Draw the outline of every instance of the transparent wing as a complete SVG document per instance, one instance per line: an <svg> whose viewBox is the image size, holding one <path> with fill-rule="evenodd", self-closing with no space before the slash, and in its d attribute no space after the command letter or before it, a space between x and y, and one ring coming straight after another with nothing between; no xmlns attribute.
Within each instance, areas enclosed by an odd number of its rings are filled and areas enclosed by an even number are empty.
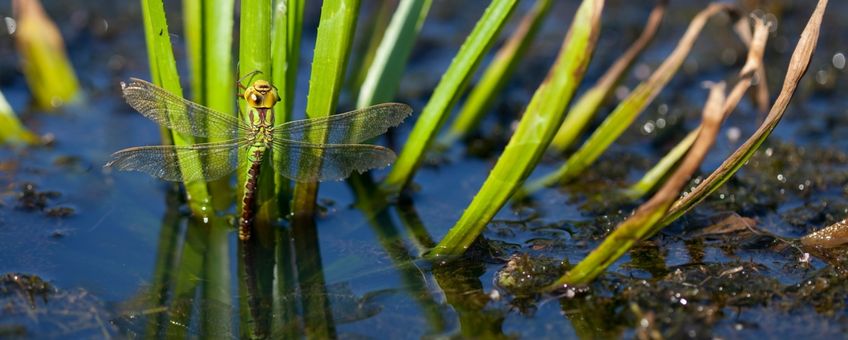
<svg viewBox="0 0 848 340"><path fill-rule="evenodd" d="M275 140L273 150L275 157L273 163L275 171L287 178L300 182L339 180L346 178L354 171L361 173L376 168L381 168L387 166L395 160L394 152L382 146L362 144L331 144L321 145Z"/></svg>
<svg viewBox="0 0 848 340"><path fill-rule="evenodd" d="M217 137L232 139L237 137L240 129L247 129L241 126L237 117L210 109L177 96L149 82L131 77L129 85L122 83L122 90L127 103L143 115L164 127L180 132L200 137Z"/></svg>
<svg viewBox="0 0 848 340"><path fill-rule="evenodd" d="M169 181L185 181L189 182L197 180L210 181L224 176L234 171L237 166L239 148L246 148L250 144L242 142L228 141L226 142L198 144L187 146L178 146L166 145L133 147L121 150L112 154L113 159L104 166L120 170L131 171L139 171ZM179 159L187 159L185 171L185 176L180 167Z"/></svg>
<svg viewBox="0 0 848 340"><path fill-rule="evenodd" d="M293 121L282 124L274 128L274 140L305 141L310 133L318 135L322 133L326 135L326 144L353 144L360 143L384 133L391 127L398 125L413 112L409 105L398 103L385 103L361 109L320 118Z"/></svg>

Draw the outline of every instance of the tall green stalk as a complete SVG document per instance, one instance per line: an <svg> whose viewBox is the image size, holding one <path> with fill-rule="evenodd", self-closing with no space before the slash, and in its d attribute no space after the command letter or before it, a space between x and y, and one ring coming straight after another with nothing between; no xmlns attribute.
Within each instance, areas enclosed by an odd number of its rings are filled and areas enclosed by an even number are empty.
<svg viewBox="0 0 848 340"><path fill-rule="evenodd" d="M179 97L183 96L175 61L162 0L141 0L146 40L152 80L159 86ZM196 216L203 217L208 216L210 199L206 182L201 181L185 182L189 207ZM173 144L178 146L194 144L194 136L179 133L162 128L163 144ZM188 157L181 157L179 161L181 169L199 169L201 160L195 152ZM169 119L176 120L189 118L172 115ZM178 112L178 109L171 112Z"/></svg>
<svg viewBox="0 0 848 340"><path fill-rule="evenodd" d="M656 33L664 16L667 4L667 0L660 0L650 14L644 30L638 38L607 70L594 86L581 95L569 110L559 130L551 143L551 148L562 152L572 144L594 116L604 101L609 96L643 50L649 45Z"/></svg>
<svg viewBox="0 0 848 340"><path fill-rule="evenodd" d="M232 37L235 0L212 0L208 1L184 0L184 19L189 70L191 71L192 99L195 102L220 112L234 114L235 94L236 93L232 57ZM231 179L228 176L208 184L216 211L226 210L232 203L233 197L229 184ZM204 162L221 163L229 161L225 155L210 155ZM209 137L207 142L221 142L223 138ZM210 130L221 127L211 123L207 123Z"/></svg>
<svg viewBox="0 0 848 340"><path fill-rule="evenodd" d="M244 78L245 86L250 86L252 82L257 79L271 80L271 21L272 9L270 0L241 0L241 7L239 53L239 79ZM258 192L256 202L256 217L257 225L267 225L279 216L276 204L273 204L275 198L273 190L274 172L270 162L273 157L273 152L269 152L271 156L263 157L259 177ZM239 168L238 188L237 186L238 197L242 197L247 167L243 166ZM248 105L245 103L239 107L243 115L243 119L247 119ZM247 162L246 155L240 155L240 161L244 166ZM243 78L248 74L256 71L262 72L251 77ZM239 209L243 209L241 200L237 200Z"/></svg>
<svg viewBox="0 0 848 340"><path fill-rule="evenodd" d="M814 50L817 45L823 16L827 6L828 0L819 0L817 5L802 33L790 60L782 88L762 125L730 156L711 174L686 196L675 202L659 224L661 226L668 225L688 211L720 187L748 161L773 130L780 121L792 98L802 77L806 74Z"/></svg>
<svg viewBox="0 0 848 340"><path fill-rule="evenodd" d="M338 96L343 84L343 79L358 16L360 0L326 0L322 6L320 21L317 34L307 101L306 113L309 118L316 118L328 116L335 112ZM309 183L296 183L293 195L292 213L297 216L313 216L318 186L317 181ZM326 136L311 132L309 142L316 143L322 143Z"/></svg>
<svg viewBox="0 0 848 340"><path fill-rule="evenodd" d="M653 100L670 80L682 64L707 21L711 16L733 9L732 5L720 3L715 3L710 5L695 17L675 48L668 57L647 80L640 84L626 99L622 101L580 148L561 166L553 172L528 184L522 189L521 196L535 192L546 186L550 186L560 182L566 182L574 179L598 159L603 152L627 129L636 118Z"/></svg>
<svg viewBox="0 0 848 340"><path fill-rule="evenodd" d="M552 0L537 0L532 8L522 19L517 29L498 52L470 94L448 130L439 140L440 147L445 147L452 144L475 129L481 119L496 101L498 94L507 83L531 43L547 15L552 4Z"/></svg>
<svg viewBox="0 0 848 340"><path fill-rule="evenodd" d="M554 65L550 70L545 80L535 92L515 132L498 161L481 188L458 222L451 228L446 236L431 252L430 257L462 254L480 234L489 222L534 169L552 139L564 117L564 112L573 94L580 82L591 59L600 29L600 20L604 0L584 0L580 5Z"/></svg>
<svg viewBox="0 0 848 340"><path fill-rule="evenodd" d="M402 0L394 14L390 23L385 32L360 90L357 102L357 107L362 108L376 104L393 100L396 93L408 59L422 25L427 16L432 0Z"/></svg>
<svg viewBox="0 0 848 340"><path fill-rule="evenodd" d="M278 89L278 93L282 100L275 105L275 126L291 120L296 88L296 80L299 63L303 16L305 4L303 0L277 0L274 7L273 22L273 28L271 40L272 66L272 81ZM274 178L275 188L275 196L278 200L279 211L288 211L291 187L290 180L276 173ZM282 163L284 155L274 153L272 157L273 162Z"/></svg>
<svg viewBox="0 0 848 340"><path fill-rule="evenodd" d="M381 185L383 191L391 193L400 191L411 179L424 157L425 152L433 141L439 129L449 115L450 110L458 99L486 52L490 47L515 7L517 0L493 0L463 44L448 69L443 75L428 103L423 110L390 173Z"/></svg>
<svg viewBox="0 0 848 340"><path fill-rule="evenodd" d="M37 144L39 141L39 137L31 132L22 125L15 114L12 108L6 100L4 95L0 91L0 145L8 143L17 144Z"/></svg>

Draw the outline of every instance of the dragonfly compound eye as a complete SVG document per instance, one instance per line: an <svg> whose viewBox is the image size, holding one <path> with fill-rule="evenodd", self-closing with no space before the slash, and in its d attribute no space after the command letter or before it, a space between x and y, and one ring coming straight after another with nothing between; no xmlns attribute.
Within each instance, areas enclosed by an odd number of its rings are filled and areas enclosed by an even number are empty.
<svg viewBox="0 0 848 340"><path fill-rule="evenodd" d="M246 93L245 99L248 101L250 105L255 107L261 105L263 101L264 96L259 93L257 92L259 91L250 91Z"/></svg>

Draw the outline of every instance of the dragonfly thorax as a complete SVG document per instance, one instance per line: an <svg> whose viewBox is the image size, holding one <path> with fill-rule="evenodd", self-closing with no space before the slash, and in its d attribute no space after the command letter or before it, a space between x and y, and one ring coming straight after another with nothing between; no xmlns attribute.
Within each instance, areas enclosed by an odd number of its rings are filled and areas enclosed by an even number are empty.
<svg viewBox="0 0 848 340"><path fill-rule="evenodd" d="M259 109L263 108L268 109L272 108L280 100L276 88L267 81L263 80L257 80L243 92L243 97L251 107Z"/></svg>

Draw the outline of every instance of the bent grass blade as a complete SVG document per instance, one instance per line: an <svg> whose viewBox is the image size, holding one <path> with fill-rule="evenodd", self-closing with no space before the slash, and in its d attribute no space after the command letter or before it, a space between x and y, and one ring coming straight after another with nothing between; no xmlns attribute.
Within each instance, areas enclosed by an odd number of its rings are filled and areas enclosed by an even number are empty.
<svg viewBox="0 0 848 340"><path fill-rule="evenodd" d="M274 116L273 105L278 99L277 93L267 81L259 80L246 90L244 96L252 108L248 111L249 123L243 124L236 118L178 97L146 81L133 79L130 84L123 84L124 95L128 103L143 115L164 127L199 137L215 136L229 139L222 142L177 146L169 145L134 147L117 151L106 166L122 170L140 171L168 181L210 181L225 176L239 167L238 154L244 151L252 168L258 168L267 150L282 156L282 162L274 163L274 171L297 182L339 180L348 176L354 171L361 172L386 166L395 160L395 153L385 147L359 143L382 134L390 128L399 124L413 112L406 104L387 103L327 117L294 121L273 126ZM192 167L181 166L179 160L184 157L208 158L215 156L225 162L194 162ZM317 131L325 133L327 143L319 144L301 142ZM256 187L256 179L249 172L244 197L251 198ZM249 233L240 233L240 237L249 237ZM169 120L173 115L184 119ZM251 207L245 207L244 211L252 211ZM252 217L242 215L243 220Z"/></svg>

